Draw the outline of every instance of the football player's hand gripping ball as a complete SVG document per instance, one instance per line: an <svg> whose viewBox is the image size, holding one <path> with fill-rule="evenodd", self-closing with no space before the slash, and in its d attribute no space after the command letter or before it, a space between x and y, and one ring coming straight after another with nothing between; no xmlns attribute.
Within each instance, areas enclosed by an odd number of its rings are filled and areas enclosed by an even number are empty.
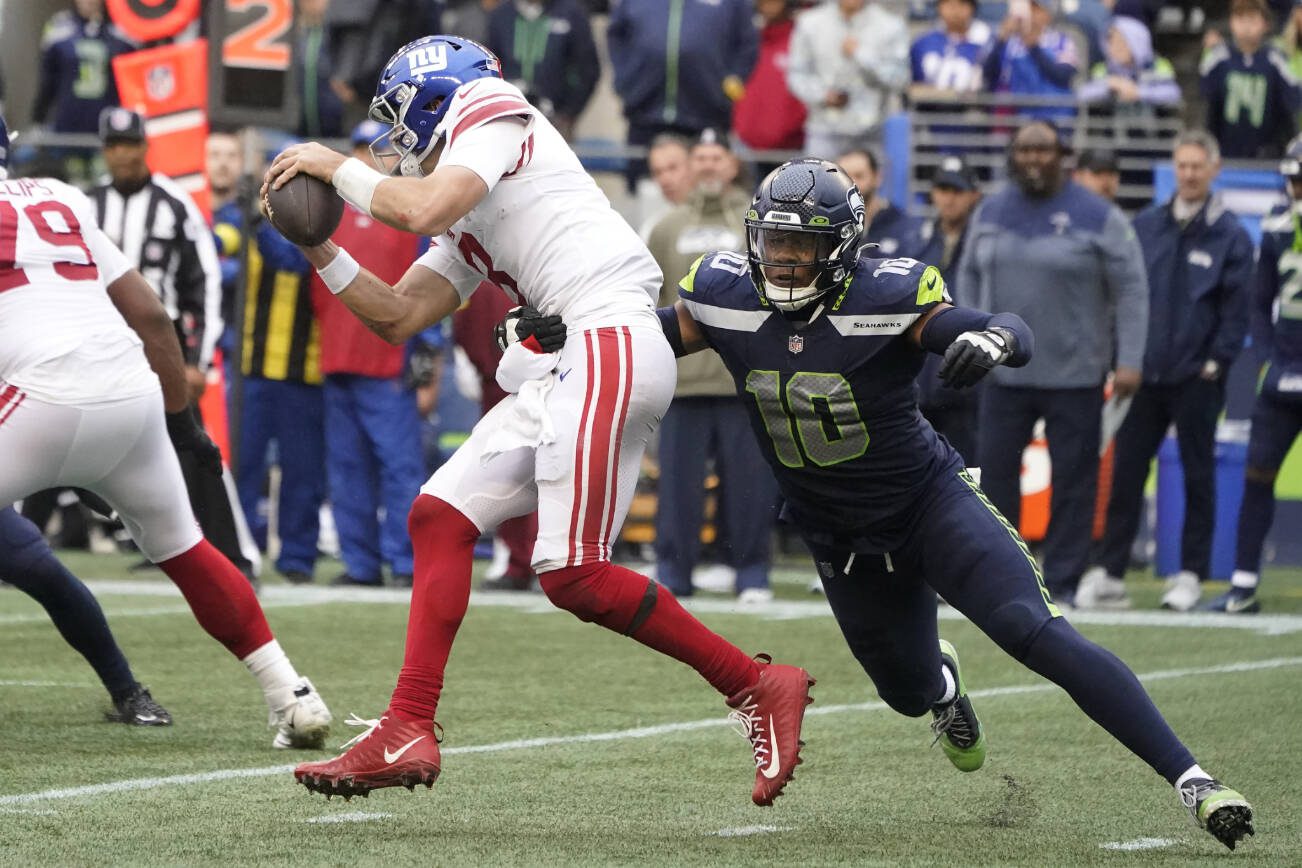
<svg viewBox="0 0 1302 868"><path fill-rule="evenodd" d="M566 338L566 326L559 315L545 315L531 306L518 306L508 311L502 321L497 324L494 331L498 346L504 351L510 345L518 342L537 353L547 353L558 352L564 347Z"/></svg>
<svg viewBox="0 0 1302 868"><path fill-rule="evenodd" d="M1003 328L996 327L980 331L968 331L959 335L946 351L939 375L943 383L954 388L970 387L979 381L991 370L1008 359L1016 349L1016 339L1012 332Z"/></svg>

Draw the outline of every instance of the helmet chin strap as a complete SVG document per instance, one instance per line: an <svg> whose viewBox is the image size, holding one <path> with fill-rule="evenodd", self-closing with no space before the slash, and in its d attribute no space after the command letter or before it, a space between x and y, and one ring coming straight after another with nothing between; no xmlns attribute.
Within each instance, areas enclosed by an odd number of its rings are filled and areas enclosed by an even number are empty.
<svg viewBox="0 0 1302 868"><path fill-rule="evenodd" d="M800 287L776 287L765 278L764 285L765 295L769 302L780 310L788 312L798 311L820 297L825 291L819 291L814 282ZM781 289L786 295L786 299L780 300L775 297L772 289ZM794 299L793 293L811 293Z"/></svg>

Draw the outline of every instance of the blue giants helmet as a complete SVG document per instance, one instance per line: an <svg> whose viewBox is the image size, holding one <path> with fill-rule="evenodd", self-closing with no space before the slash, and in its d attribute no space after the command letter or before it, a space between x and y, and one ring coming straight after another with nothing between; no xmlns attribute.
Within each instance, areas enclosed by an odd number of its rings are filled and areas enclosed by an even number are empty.
<svg viewBox="0 0 1302 868"><path fill-rule="evenodd" d="M823 160L803 159L782 164L762 181L745 219L751 275L757 290L780 311L792 312L807 306L844 282L852 273L858 258L864 226L865 205L857 187L836 164Z"/></svg>
<svg viewBox="0 0 1302 868"><path fill-rule="evenodd" d="M391 170L406 176L421 176L420 165L433 150L438 140L434 131L445 115L454 92L461 86L476 79L501 76L499 59L490 51L474 41L456 36L435 35L421 38L407 44L391 57L381 74L376 94L369 108L369 118L393 127L380 138L386 138L398 157Z"/></svg>
<svg viewBox="0 0 1302 868"><path fill-rule="evenodd" d="M2 115L0 115L0 180L7 179L8 173L10 142L6 123Z"/></svg>

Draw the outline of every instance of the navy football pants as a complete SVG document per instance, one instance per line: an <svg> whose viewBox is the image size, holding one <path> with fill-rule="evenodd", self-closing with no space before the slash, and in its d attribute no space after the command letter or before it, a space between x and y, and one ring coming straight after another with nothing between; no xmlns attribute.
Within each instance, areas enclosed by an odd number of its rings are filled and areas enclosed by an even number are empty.
<svg viewBox="0 0 1302 868"><path fill-rule="evenodd" d="M849 549L810 543L832 610L850 647L886 703L903 715L925 715L943 693L936 615L936 592L971 620L1001 648L1029 668L1063 688L1083 711L1171 783L1195 762L1189 752L1170 729L1132 672L1114 654L1084 638L1057 612L1024 543L965 472L960 473L956 469L940 474L920 501L912 527L900 549L888 557L878 554L853 554Z"/></svg>

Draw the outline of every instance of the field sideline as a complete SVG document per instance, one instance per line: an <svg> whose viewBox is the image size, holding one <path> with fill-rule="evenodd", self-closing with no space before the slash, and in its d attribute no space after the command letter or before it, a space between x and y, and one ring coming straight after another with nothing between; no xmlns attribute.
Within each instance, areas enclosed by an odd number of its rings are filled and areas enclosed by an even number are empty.
<svg viewBox="0 0 1302 868"><path fill-rule="evenodd" d="M1247 858L1259 865L1302 864L1302 822L1293 808L1302 742L1296 686L1302 665L1302 571L1270 571L1264 596L1267 617L1176 616L1152 611L1072 617L1082 630L1130 663L1203 765L1246 793L1257 809L1257 833L1232 854L1193 825L1168 786L1080 714L1060 691L1015 664L957 614L942 610L942 633L957 645L991 744L986 769L962 776L933 748L927 724L886 710L847 651L822 601L804 594L806 572L797 560L778 570L779 604L758 612L738 611L724 598L706 595L690 603L704 620L745 648L803 664L819 678L806 726L806 762L771 810L750 805L750 749L726 727L724 704L688 669L551 608L542 597L476 596L451 663L440 720L446 728L444 773L432 791L384 791L347 803L308 794L287 773L298 756L272 750L261 700L247 673L201 632L175 592L157 577L126 574L123 559L70 557L69 564L92 583L138 675L177 718L171 729L133 729L101 722L107 699L88 667L63 644L36 604L9 588L0 595L0 864L326 864L765 864L1186 865ZM355 734L341 722L351 711L368 718L382 711L401 658L406 594L268 585L262 594L273 627L304 673L313 678L337 716L331 747ZM1161 591L1157 581L1135 577L1136 603L1151 604Z"/></svg>

